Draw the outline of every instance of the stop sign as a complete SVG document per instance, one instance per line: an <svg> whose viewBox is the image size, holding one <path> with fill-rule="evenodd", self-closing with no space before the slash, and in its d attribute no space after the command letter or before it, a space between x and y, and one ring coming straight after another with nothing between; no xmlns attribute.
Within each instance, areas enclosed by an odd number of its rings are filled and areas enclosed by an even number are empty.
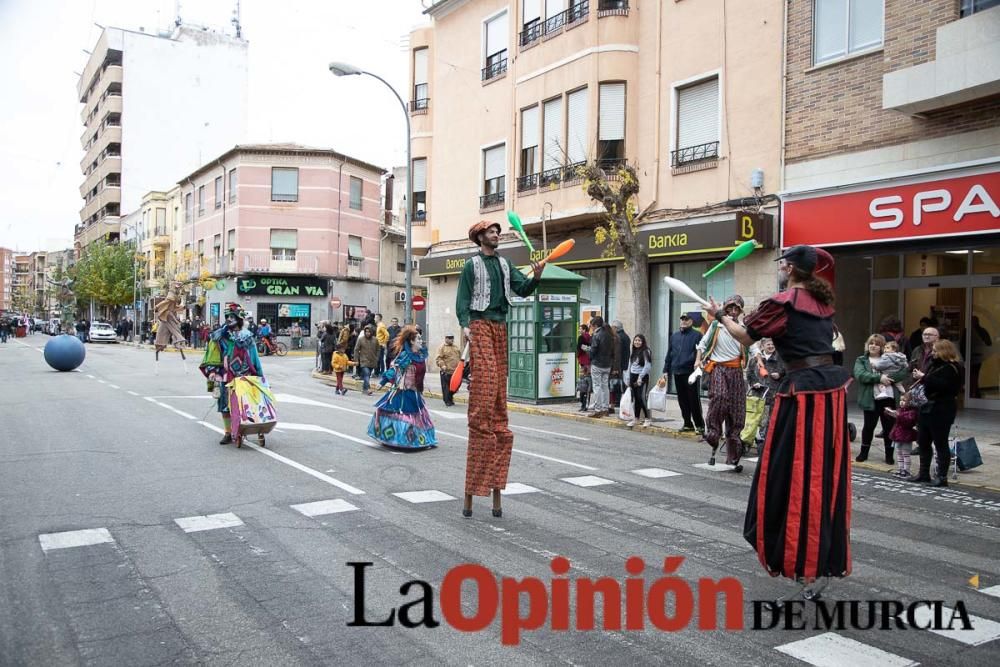
<svg viewBox="0 0 1000 667"><path fill-rule="evenodd" d="M337 309L342 306L342 302L340 298L335 296L330 299L330 304L333 309Z"/></svg>
<svg viewBox="0 0 1000 667"><path fill-rule="evenodd" d="M412 301L412 306L415 311L420 311L424 309L426 305L426 300L423 296L419 295L414 295Z"/></svg>

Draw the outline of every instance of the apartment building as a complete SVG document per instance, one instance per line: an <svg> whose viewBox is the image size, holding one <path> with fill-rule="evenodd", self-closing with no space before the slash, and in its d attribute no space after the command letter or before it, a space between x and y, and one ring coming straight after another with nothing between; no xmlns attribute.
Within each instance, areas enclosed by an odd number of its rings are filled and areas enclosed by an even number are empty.
<svg viewBox="0 0 1000 667"><path fill-rule="evenodd" d="M32 276L32 264L31 255L27 253L14 254L13 261L13 279L11 292L12 310L19 313L31 314L33 303Z"/></svg>
<svg viewBox="0 0 1000 667"><path fill-rule="evenodd" d="M0 312L11 311L13 306L14 256L13 252L9 249L0 246Z"/></svg>
<svg viewBox="0 0 1000 667"><path fill-rule="evenodd" d="M866 2L792 0L788 16L785 185L781 232L783 245L806 243L828 247L837 260L836 289L839 303L838 320L851 351L861 350L866 337L888 316L900 317L907 333L918 330L922 318L935 318L943 336L954 340L966 361L965 407L1000 409L1000 6L1000 2L968 0L877 0Z"/></svg>
<svg viewBox="0 0 1000 667"><path fill-rule="evenodd" d="M420 275L430 278L428 306L432 337L457 328L453 310L458 273L476 250L466 237L468 227L481 218L507 225L505 210L517 210L537 248L574 237L576 248L558 264L584 277L578 317L584 321L597 314L624 322L627 331L645 333L659 357L681 313L700 309L666 291L661 277L673 275L718 298L741 290L750 305L774 286L773 252L763 251L704 280L701 275L740 240L756 239L764 249L773 247L780 171L783 1L731 3L720 0L669 2L610 0L441 0L426 10L433 23L411 33L414 196L414 210L433 230L435 243L420 264ZM582 190L578 167L595 162L613 179L624 162L635 168L639 178L640 241L650 260L650 299L654 322L635 323L634 297L621 258L607 258L594 236L594 227L604 219L604 210ZM517 264L527 264L528 253L517 240L507 236L501 250Z"/></svg>
<svg viewBox="0 0 1000 667"><path fill-rule="evenodd" d="M210 155L216 154L245 139L247 124L247 41L202 27L179 24L170 32L149 33L110 27L103 30L77 83L83 126L80 194L84 201L75 230L75 245L78 251L98 239L118 239L120 216L138 208L143 194L157 184L174 180L177 174L189 172Z"/></svg>
<svg viewBox="0 0 1000 667"><path fill-rule="evenodd" d="M348 321L363 319L367 312L378 308L383 209L380 192L384 169L331 150L288 144L237 145L178 181L182 209L179 242L182 271L193 278L205 271L218 278L215 288L198 295L204 307L194 313L216 323L226 302L239 302L254 318L266 318L281 332L297 320L310 329L321 320Z"/></svg>
<svg viewBox="0 0 1000 667"><path fill-rule="evenodd" d="M424 218L415 216L412 222L413 267L407 269L406 258L406 198L407 170L406 166L397 166L383 179L382 194L385 208L381 227L382 235L379 267L376 281L379 286L378 312L382 313L387 325L394 316L403 324L406 319L405 281L407 272L416 268L420 256L426 253L426 249L430 244L430 229L425 223ZM426 281L414 275L412 281L414 293L427 297ZM422 326L426 325L426 310L413 313L414 321Z"/></svg>

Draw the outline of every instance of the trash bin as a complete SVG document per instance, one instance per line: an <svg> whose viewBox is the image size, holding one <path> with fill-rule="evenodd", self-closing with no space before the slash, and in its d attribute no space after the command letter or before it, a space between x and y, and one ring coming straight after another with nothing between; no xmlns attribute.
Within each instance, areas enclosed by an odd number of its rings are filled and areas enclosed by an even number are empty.
<svg viewBox="0 0 1000 667"><path fill-rule="evenodd" d="M27 335L27 325L18 325L15 331L15 335L17 338L26 337Z"/></svg>

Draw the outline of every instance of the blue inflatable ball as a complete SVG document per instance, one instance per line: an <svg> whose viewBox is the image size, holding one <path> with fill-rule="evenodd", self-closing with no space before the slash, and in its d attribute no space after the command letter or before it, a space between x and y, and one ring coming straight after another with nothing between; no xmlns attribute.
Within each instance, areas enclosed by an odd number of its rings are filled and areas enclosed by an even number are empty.
<svg viewBox="0 0 1000 667"><path fill-rule="evenodd" d="M49 340L44 347L44 359L54 370L65 372L72 371L80 366L85 359L86 353L84 344L76 337L65 334L61 334Z"/></svg>

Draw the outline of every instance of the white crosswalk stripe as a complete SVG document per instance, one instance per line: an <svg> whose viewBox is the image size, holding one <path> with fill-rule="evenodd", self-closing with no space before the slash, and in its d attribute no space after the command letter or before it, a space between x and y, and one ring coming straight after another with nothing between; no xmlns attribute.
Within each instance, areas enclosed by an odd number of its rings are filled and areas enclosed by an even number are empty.
<svg viewBox="0 0 1000 667"><path fill-rule="evenodd" d="M630 471L634 474L653 479L680 476L682 473L660 468L644 468Z"/></svg>
<svg viewBox="0 0 1000 667"><path fill-rule="evenodd" d="M612 480L592 475L566 478L561 478L562 481L581 487L593 487L617 483Z"/></svg>
<svg viewBox="0 0 1000 667"><path fill-rule="evenodd" d="M245 525L239 517L232 513L221 513L211 515L187 517L175 519L175 523L185 532L198 532L217 529L235 527Z"/></svg>
<svg viewBox="0 0 1000 667"><path fill-rule="evenodd" d="M437 502L452 500L456 500L456 498L443 492L436 490L423 490L422 491L400 492L391 494L413 504Z"/></svg>
<svg viewBox="0 0 1000 667"><path fill-rule="evenodd" d="M53 550L107 543L113 543L114 539L106 528L92 528L79 530L44 534L39 535L39 541L42 549L46 552Z"/></svg>
<svg viewBox="0 0 1000 667"><path fill-rule="evenodd" d="M834 633L830 632L779 646L775 650L817 667L908 667L920 664L906 658Z"/></svg>
<svg viewBox="0 0 1000 667"><path fill-rule="evenodd" d="M358 507L342 499L332 499L301 504L291 505L291 508L308 517L312 517L323 516L331 514L349 512L358 510Z"/></svg>
<svg viewBox="0 0 1000 667"><path fill-rule="evenodd" d="M1000 624L994 621L969 614L969 619L973 629L964 629L958 616L951 624L953 609L946 607L942 607L941 624L945 626L952 625L950 629L945 628L937 629L929 626L928 631L953 640L972 646L978 646L1000 638ZM926 627L935 623L934 612L927 605L922 605L914 609L914 619L918 627Z"/></svg>

